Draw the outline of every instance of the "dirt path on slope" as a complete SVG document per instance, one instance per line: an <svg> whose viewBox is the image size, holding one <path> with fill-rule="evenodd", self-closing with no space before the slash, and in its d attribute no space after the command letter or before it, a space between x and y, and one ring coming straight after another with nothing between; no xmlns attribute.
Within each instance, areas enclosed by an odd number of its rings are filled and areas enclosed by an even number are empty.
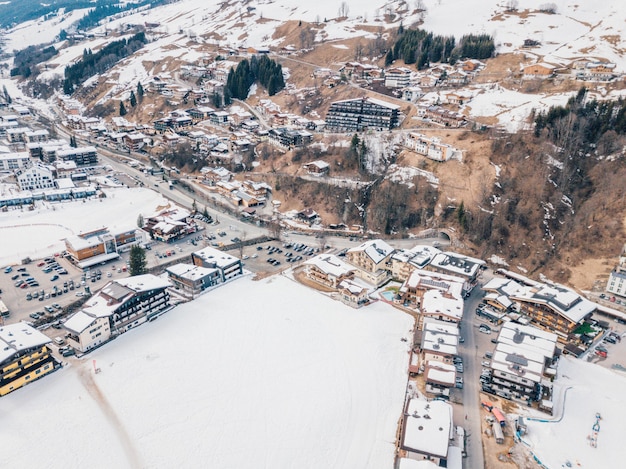
<svg viewBox="0 0 626 469"><path fill-rule="evenodd" d="M106 418L113 428L120 442L127 457L128 462L131 467L138 469L142 467L139 456L124 426L118 417L115 411L101 391L94 379L94 375L89 367L82 367L78 372L81 382L90 395L98 405Z"/></svg>

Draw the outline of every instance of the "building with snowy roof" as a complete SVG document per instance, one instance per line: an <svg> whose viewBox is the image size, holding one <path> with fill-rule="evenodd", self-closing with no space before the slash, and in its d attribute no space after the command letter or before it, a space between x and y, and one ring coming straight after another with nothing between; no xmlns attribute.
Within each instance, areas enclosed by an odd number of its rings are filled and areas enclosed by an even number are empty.
<svg viewBox="0 0 626 469"><path fill-rule="evenodd" d="M476 284L481 267L486 265L483 260L452 252L442 252L437 254L425 268L432 271L443 273L463 278L464 280L464 294L469 294Z"/></svg>
<svg viewBox="0 0 626 469"><path fill-rule="evenodd" d="M21 190L29 190L50 189L55 187L55 183L53 173L54 168L48 165L45 165L39 162L38 162L27 168L20 169L15 172L18 185Z"/></svg>
<svg viewBox="0 0 626 469"><path fill-rule="evenodd" d="M422 321L427 318L432 318L441 321L450 322L456 324L460 323L463 315L464 306L464 302L463 298L450 292L437 289L429 289L422 295L420 308Z"/></svg>
<svg viewBox="0 0 626 469"><path fill-rule="evenodd" d="M377 287L379 286L390 278L390 272L386 266L395 249L381 239L367 241L356 247L349 249L346 253L346 260L352 265L356 267L356 275L367 282L372 284Z"/></svg>
<svg viewBox="0 0 626 469"><path fill-rule="evenodd" d="M204 248L201 250L193 252L191 256L192 264L203 267L217 269L220 273L220 281L224 282L230 279L243 274L243 265L241 259L209 246Z"/></svg>
<svg viewBox="0 0 626 469"><path fill-rule="evenodd" d="M1 153L0 151L0 170L9 171L28 167L31 163L30 157L28 152L23 152Z"/></svg>
<svg viewBox="0 0 626 469"><path fill-rule="evenodd" d="M511 323L504 323L501 329L490 365L492 371L490 388L504 398L526 401L541 401L545 394L550 394L547 390L552 388L552 380L556 373L555 365L557 358L557 335L534 327Z"/></svg>
<svg viewBox="0 0 626 469"><path fill-rule="evenodd" d="M163 312L168 307L170 298L167 288L171 285L168 280L149 274L145 274L116 280L109 282L83 305L82 310L70 317L62 326L69 332L68 342L78 350L86 352L106 341L112 336L123 333L141 324Z"/></svg>
<svg viewBox="0 0 626 469"><path fill-rule="evenodd" d="M399 249L394 252L390 259L390 268L392 277L396 280L403 281L407 279L414 270L424 269L429 264L436 254L442 252L437 248L426 245L417 245L410 249Z"/></svg>
<svg viewBox="0 0 626 469"><path fill-rule="evenodd" d="M3 396L53 371L58 365L51 353L48 343L52 340L37 330L22 322L0 327L0 396Z"/></svg>
<svg viewBox="0 0 626 469"><path fill-rule="evenodd" d="M448 448L453 437L453 410L450 404L441 400L428 401L422 398L413 398L408 401L403 420L401 440L401 449L406 452L405 457L415 460L428 460L440 467L445 467L448 454Z"/></svg>
<svg viewBox="0 0 626 469"><path fill-rule="evenodd" d="M315 282L330 288L337 289L340 283L345 280L352 279L356 269L337 257L331 254L321 254L304 262L305 272L307 277Z"/></svg>
<svg viewBox="0 0 626 469"><path fill-rule="evenodd" d="M419 307L422 303L422 299L427 291L432 290L437 290L451 295L456 298L461 299L463 295L463 287L464 281L462 278L440 273L423 270L414 270L398 290L401 302L406 305L412 307Z"/></svg>
<svg viewBox="0 0 626 469"><path fill-rule="evenodd" d="M545 331L555 333L561 342L567 342L578 325L586 319L591 317L598 305L584 298L573 290L561 285L551 285L543 284L539 286L527 286L509 297L516 302L520 312L529 318L531 324Z"/></svg>
<svg viewBox="0 0 626 469"><path fill-rule="evenodd" d="M208 288L220 282L222 277L220 270L216 268L207 268L191 264L181 263L166 268L169 278L175 286L192 295L197 295Z"/></svg>
<svg viewBox="0 0 626 469"><path fill-rule="evenodd" d="M345 304L354 308L358 308L367 304L370 302L369 297L369 289L365 286L351 279L344 279L337 285L339 300Z"/></svg>

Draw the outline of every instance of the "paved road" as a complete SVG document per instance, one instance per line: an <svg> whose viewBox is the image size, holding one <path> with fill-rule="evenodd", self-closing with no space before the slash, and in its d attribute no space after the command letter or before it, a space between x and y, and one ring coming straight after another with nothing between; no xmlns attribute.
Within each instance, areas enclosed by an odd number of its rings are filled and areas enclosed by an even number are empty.
<svg viewBox="0 0 626 469"><path fill-rule="evenodd" d="M479 397L480 387L479 379L482 367L481 363L485 338L477 330L478 323L475 311L483 296L483 291L477 286L465 303L464 313L461 323L461 335L465 340L460 349L464 364L463 410L466 414L460 417L460 421L455 423L462 425L465 429L467 437L466 447L467 455L465 467L470 468L484 468L481 427L481 417ZM491 271L483 271L483 284L491 277Z"/></svg>

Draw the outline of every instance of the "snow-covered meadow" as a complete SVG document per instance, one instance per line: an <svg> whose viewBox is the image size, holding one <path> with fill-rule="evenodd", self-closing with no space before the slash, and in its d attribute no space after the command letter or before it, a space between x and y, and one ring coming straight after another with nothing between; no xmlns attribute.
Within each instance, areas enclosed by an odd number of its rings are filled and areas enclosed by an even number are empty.
<svg viewBox="0 0 626 469"><path fill-rule="evenodd" d="M7 467L95 468L124 467L170 468L174 467L259 468L392 468L396 427L403 407L407 379L408 349L405 341L413 324L411 317L380 301L357 311L282 276L274 276L258 282L245 277L212 291L124 335L76 363L1 399L3 463ZM101 372L96 375L92 359Z"/></svg>
<svg viewBox="0 0 626 469"><path fill-rule="evenodd" d="M157 211L157 207L165 207L170 203L155 191L141 188L103 189L108 197L57 203L38 202L34 211L16 208L0 213L0 237L2 241L0 252L0 265L18 263L27 256L35 259L65 250L64 238L70 236L104 227L115 228L131 228L137 225L138 214L150 215Z"/></svg>

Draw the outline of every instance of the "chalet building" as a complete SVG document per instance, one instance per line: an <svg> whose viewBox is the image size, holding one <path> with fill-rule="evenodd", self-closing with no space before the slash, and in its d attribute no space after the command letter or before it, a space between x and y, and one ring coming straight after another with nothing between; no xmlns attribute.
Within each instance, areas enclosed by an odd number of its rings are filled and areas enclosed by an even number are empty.
<svg viewBox="0 0 626 469"><path fill-rule="evenodd" d="M435 137L429 138L421 134L413 132L410 132L405 139L405 145L419 154L426 156L430 159L441 162L449 161L449 159L461 157L461 151L451 146L451 145L442 143L441 140Z"/></svg>
<svg viewBox="0 0 626 469"><path fill-rule="evenodd" d="M449 127L461 127L467 123L466 118L464 115L445 109L439 106L428 106L430 107L422 108L424 107L418 109L418 115L424 119L434 123Z"/></svg>
<svg viewBox="0 0 626 469"><path fill-rule="evenodd" d="M550 64L542 63L537 63L529 65L523 67L523 78L549 78L553 76L555 72L556 67Z"/></svg>
<svg viewBox="0 0 626 469"><path fill-rule="evenodd" d="M431 262L435 255L442 251L434 247L425 245L417 245L409 250L405 249L395 250L390 259L390 271L392 276L395 280L402 281L407 280L413 271L422 269Z"/></svg>
<svg viewBox="0 0 626 469"><path fill-rule="evenodd" d="M626 297L626 245L624 245L621 256L620 256L618 265L611 271L607 284L606 291L610 293L624 297Z"/></svg>
<svg viewBox="0 0 626 469"><path fill-rule="evenodd" d="M539 401L545 397L551 395L552 382L556 374L557 350L557 335L531 326L526 326L510 322L504 323L499 334L490 365L492 372L490 383L485 383L493 391L500 396L509 399L526 402Z"/></svg>
<svg viewBox="0 0 626 469"><path fill-rule="evenodd" d="M422 294L420 310L421 310L420 321L430 318L436 319L440 321L458 324L462 321L464 302L463 298L448 291L444 291L437 289L429 289ZM454 285L452 285L450 290L454 290Z"/></svg>
<svg viewBox="0 0 626 469"><path fill-rule="evenodd" d="M304 130L297 130L280 127L269 130L269 141L277 145L287 148L296 148L305 146L311 143L313 137L311 133Z"/></svg>
<svg viewBox="0 0 626 469"><path fill-rule="evenodd" d="M217 249L211 247L207 247L203 249L192 253L191 258L193 265L209 268L218 269L220 276L220 282L224 282L243 274L243 266L241 260L231 255Z"/></svg>
<svg viewBox="0 0 626 469"><path fill-rule="evenodd" d="M581 78L592 81L609 81L617 77L616 68L616 63L598 62L590 62L586 64L586 65Z"/></svg>
<svg viewBox="0 0 626 469"><path fill-rule="evenodd" d="M10 171L25 168L30 166L31 162L30 157L28 152L18 152L16 153L0 153L0 170Z"/></svg>
<svg viewBox="0 0 626 469"><path fill-rule="evenodd" d="M447 462L450 443L454 436L453 415L453 410L450 404L442 400L433 400L429 401L423 398L410 398L407 403L402 423L402 429L400 449L405 453L405 458L420 461L424 460L431 461L436 467L448 467Z"/></svg>
<svg viewBox="0 0 626 469"><path fill-rule="evenodd" d="M162 313L169 305L170 298L167 288L171 286L168 281L150 274L146 274L111 281L84 304L82 310L69 318L63 325L69 334L68 339L69 344L82 352L86 352L109 340L113 336L124 333L133 328Z"/></svg>
<svg viewBox="0 0 626 469"><path fill-rule="evenodd" d="M390 88L404 88L410 86L411 70L404 67L395 67L389 69L385 71L385 87Z"/></svg>
<svg viewBox="0 0 626 469"><path fill-rule="evenodd" d="M462 70L453 70L447 74L446 82L451 85L456 85L460 86L465 85L470 81L468 74Z"/></svg>
<svg viewBox="0 0 626 469"><path fill-rule="evenodd" d="M243 191L252 196L263 202L267 199L271 191L271 186L264 182L257 182L249 180L244 180L241 187Z"/></svg>
<svg viewBox="0 0 626 469"><path fill-rule="evenodd" d="M200 294L205 290L221 282L221 273L219 269L215 268L207 268L191 264L180 263L166 268L169 279L176 287L193 296Z"/></svg>
<svg viewBox="0 0 626 469"><path fill-rule="evenodd" d="M131 151L138 151L142 149L145 145L146 136L142 133L133 133L127 134L123 137L124 146Z"/></svg>
<svg viewBox="0 0 626 469"><path fill-rule="evenodd" d="M296 218L307 223L310 225L314 224L319 221L320 218L317 212L310 208L306 208L301 211L297 213Z"/></svg>
<svg viewBox="0 0 626 469"><path fill-rule="evenodd" d="M53 371L60 366L55 360L48 345L51 341L46 335L22 322L0 327L0 396L3 396L26 385Z"/></svg>
<svg viewBox="0 0 626 469"><path fill-rule="evenodd" d="M556 334L560 342L566 343L578 325L591 316L596 309L596 304L582 297L574 291L560 285L542 285L526 287L512 295L511 299L516 302L519 308L519 312L528 317L532 325L545 331Z"/></svg>
<svg viewBox="0 0 626 469"><path fill-rule="evenodd" d="M304 164L303 167L309 174L317 176L321 176L329 174L330 165L322 160L317 160L312 162Z"/></svg>
<svg viewBox="0 0 626 469"><path fill-rule="evenodd" d="M398 290L398 295L401 303L410 307L420 307L422 304L422 300L426 292L430 290L437 290L443 293L446 293L456 298L462 298L464 280L461 278L441 273L428 271L420 269L413 271Z"/></svg>
<svg viewBox="0 0 626 469"><path fill-rule="evenodd" d="M203 174L204 181L205 185L208 181L208 183L213 185L219 182L227 182L231 181L233 176L231 172L226 169L222 167L218 167L214 168L210 167L206 167L201 169L201 174Z"/></svg>
<svg viewBox="0 0 626 469"><path fill-rule="evenodd" d="M477 283L478 278L481 268L486 264L483 260L474 258L451 252L441 252L435 256L425 269L454 276L459 277L464 279L464 285L463 289L464 295L468 295Z"/></svg>
<svg viewBox="0 0 626 469"><path fill-rule="evenodd" d="M372 78L380 77L382 72L380 68L376 66L368 64L362 64L358 62L348 62L338 70L344 73L349 77L365 79Z"/></svg>
<svg viewBox="0 0 626 469"><path fill-rule="evenodd" d="M330 132L357 132L367 130L391 130L399 124L400 115L399 106L380 100L368 97L348 100L339 101L332 103L326 117L325 129Z"/></svg>
<svg viewBox="0 0 626 469"><path fill-rule="evenodd" d="M105 343L111 339L111 327L110 318L107 311L103 311L101 316L97 314L81 310L73 315L63 324L63 328L68 332L67 339L68 344L80 352L85 353Z"/></svg>
<svg viewBox="0 0 626 469"><path fill-rule="evenodd" d="M515 304L511 299L516 293L524 288L521 284L513 280L499 277L495 277L481 287L486 293L483 299L483 302L498 311L511 311Z"/></svg>
<svg viewBox="0 0 626 469"><path fill-rule="evenodd" d="M192 119L194 123L197 123L204 120L208 119L211 114L216 111L209 107L204 106L202 107L198 107L190 109L187 111L189 115Z"/></svg>
<svg viewBox="0 0 626 469"><path fill-rule="evenodd" d="M339 289L339 284L345 280L349 280L354 278L355 269L334 255L328 254L324 254L311 258L304 263L306 276L315 282L330 288ZM352 286L345 283L344 288L348 288Z"/></svg>
<svg viewBox="0 0 626 469"><path fill-rule="evenodd" d="M340 281L337 288L339 300L345 304L354 308L359 308L366 305L370 302L368 294L369 294L368 288L353 281L348 279Z"/></svg>
<svg viewBox="0 0 626 469"><path fill-rule="evenodd" d="M346 253L346 259L348 263L356 267L356 276L377 287L381 285L391 277L388 269L387 271L387 264L390 258L393 253L394 249L384 241L379 239L367 241L359 246L349 249Z"/></svg>
<svg viewBox="0 0 626 469"><path fill-rule="evenodd" d="M53 171L53 167L39 163L35 163L31 167L17 170L15 172L18 185L22 191L27 190L33 190L50 189L55 187Z"/></svg>

